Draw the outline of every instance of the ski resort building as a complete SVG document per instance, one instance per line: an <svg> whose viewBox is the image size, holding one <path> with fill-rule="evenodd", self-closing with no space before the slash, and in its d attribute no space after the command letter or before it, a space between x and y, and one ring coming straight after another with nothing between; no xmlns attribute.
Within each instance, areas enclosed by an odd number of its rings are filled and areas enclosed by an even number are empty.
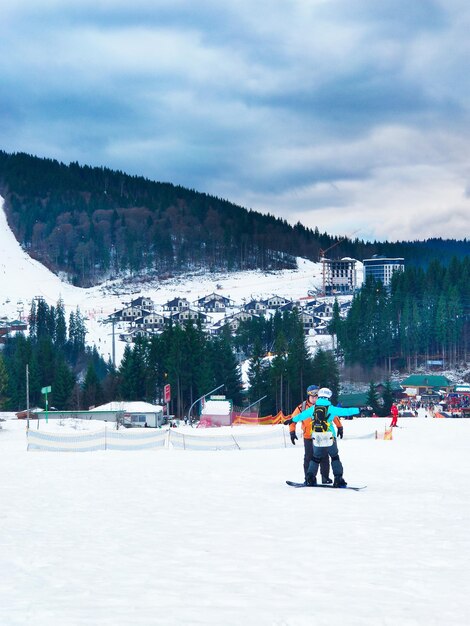
<svg viewBox="0 0 470 626"><path fill-rule="evenodd" d="M390 258L378 255L374 255L372 258L363 260L364 272L364 283L368 277L373 277L376 281L380 281L387 288L390 284L392 276L395 271L404 271L405 267L404 258Z"/></svg>
<svg viewBox="0 0 470 626"><path fill-rule="evenodd" d="M339 260L323 258L324 287L325 295L346 294L353 294L357 287L357 283L356 260L351 258L346 257Z"/></svg>

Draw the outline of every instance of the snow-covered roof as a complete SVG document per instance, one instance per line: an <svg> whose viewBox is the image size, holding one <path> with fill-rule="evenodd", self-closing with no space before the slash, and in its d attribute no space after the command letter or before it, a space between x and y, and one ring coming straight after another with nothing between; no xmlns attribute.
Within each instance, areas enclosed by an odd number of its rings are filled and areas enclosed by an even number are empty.
<svg viewBox="0 0 470 626"><path fill-rule="evenodd" d="M163 407L160 405L155 405L142 401L113 401L91 409L93 411L124 411L128 413L145 413L162 411Z"/></svg>

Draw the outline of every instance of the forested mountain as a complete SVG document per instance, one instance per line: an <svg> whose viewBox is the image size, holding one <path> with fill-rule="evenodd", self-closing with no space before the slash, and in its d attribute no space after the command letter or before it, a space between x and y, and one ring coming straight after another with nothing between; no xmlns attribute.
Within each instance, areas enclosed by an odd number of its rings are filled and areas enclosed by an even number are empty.
<svg viewBox="0 0 470 626"><path fill-rule="evenodd" d="M460 257L470 254L469 241L429 240L422 242L379 243L337 238L305 227L299 223L292 227L284 220L243 208L225 200L168 183L154 182L147 179L100 167L81 166L77 163L66 164L21 153L9 154L0 150L0 193L5 199L9 223L18 240L30 254L54 271L65 271L72 282L81 286L96 284L108 276L122 272L163 274L180 272L202 268L212 271L225 271L245 269L277 269L294 267L296 255L317 261L321 251L333 247L334 257L350 256L359 260L378 254L405 257L407 264L426 266L433 258Z"/></svg>

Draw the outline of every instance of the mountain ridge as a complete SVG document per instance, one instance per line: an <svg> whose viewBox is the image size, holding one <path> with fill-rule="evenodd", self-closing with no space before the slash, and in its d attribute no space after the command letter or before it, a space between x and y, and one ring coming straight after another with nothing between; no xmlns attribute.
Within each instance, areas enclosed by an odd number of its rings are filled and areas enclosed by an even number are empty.
<svg viewBox="0 0 470 626"><path fill-rule="evenodd" d="M197 270L214 271L234 271L248 269L275 270L295 268L297 256L317 262L324 250L337 257L349 256L361 260L376 254L404 257L409 264L425 265L436 258L470 255L470 244L466 241L435 239L407 242L368 242L333 236L307 228L299 223L291 227L286 220L241 207L231 202L177 185L159 182L102 167L83 166L73 162L68 165L52 159L46 159L22 153L9 154L0 150L0 192L3 196L9 224L17 239L28 253L56 273L65 272L72 283L79 286L93 286L108 278L126 273L157 277Z"/></svg>

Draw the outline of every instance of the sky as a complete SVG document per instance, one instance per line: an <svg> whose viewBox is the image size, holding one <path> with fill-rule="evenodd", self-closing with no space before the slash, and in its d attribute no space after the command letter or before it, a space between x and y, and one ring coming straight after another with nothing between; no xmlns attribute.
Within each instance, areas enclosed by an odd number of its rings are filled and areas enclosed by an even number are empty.
<svg viewBox="0 0 470 626"><path fill-rule="evenodd" d="M180 185L225 198L240 205L335 234L382 240L467 237L470 231L470 75L467 68L470 55L470 5L467 0L287 0L181 0L66 0L2 0L0 11L0 149L105 167Z"/></svg>
<svg viewBox="0 0 470 626"><path fill-rule="evenodd" d="M345 421L339 452L348 484L368 487L360 492L331 489L292 489L284 480L303 480L303 445L265 449L270 437L287 427L266 426L207 429L171 428L170 446L174 436L184 434L186 443L206 441L214 435L231 439L257 438L258 449L205 451L190 449L111 450L91 452L26 451L25 421L7 419L0 430L0 548L0 603L3 626L130 626L220 626L312 626L415 626L468 625L470 617L468 594L470 576L468 519L470 514L470 466L468 452L470 419L425 419L422 411L420 418L399 419L392 441L376 440L374 434L390 422L382 418ZM31 433L75 441L77 451L83 439L104 428L102 422L48 419L32 424ZM107 443L116 441L108 424ZM118 432L128 440L136 432Z"/></svg>

